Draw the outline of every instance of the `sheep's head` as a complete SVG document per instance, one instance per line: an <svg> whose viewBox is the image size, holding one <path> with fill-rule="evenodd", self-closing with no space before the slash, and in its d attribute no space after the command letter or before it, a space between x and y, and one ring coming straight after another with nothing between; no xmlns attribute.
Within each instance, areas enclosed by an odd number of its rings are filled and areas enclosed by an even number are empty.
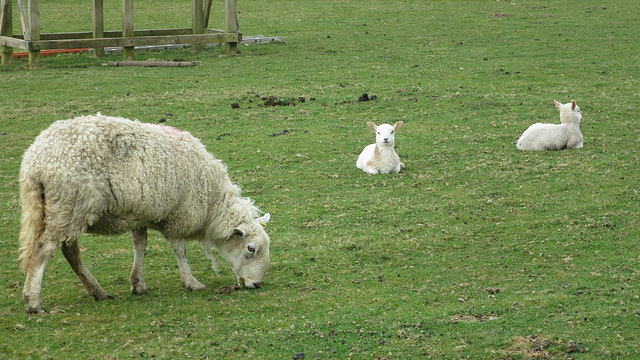
<svg viewBox="0 0 640 360"><path fill-rule="evenodd" d="M561 123L570 123L580 125L582 119L582 115L579 108L574 100L566 104L562 104L555 100L554 99L554 104L560 112Z"/></svg>
<svg viewBox="0 0 640 360"><path fill-rule="evenodd" d="M368 127L376 133L376 144L380 146L386 146L393 147L395 140L395 133L399 130L403 123L404 122L400 121L393 125L387 124L382 124L378 126L371 122L367 123Z"/></svg>
<svg viewBox="0 0 640 360"><path fill-rule="evenodd" d="M258 288L263 284L269 264L269 254L270 238L263 229L270 218L270 214L266 213L265 215L250 222L238 225L234 230L230 238L219 246L220 254L226 259L237 278L239 286L250 288Z"/></svg>

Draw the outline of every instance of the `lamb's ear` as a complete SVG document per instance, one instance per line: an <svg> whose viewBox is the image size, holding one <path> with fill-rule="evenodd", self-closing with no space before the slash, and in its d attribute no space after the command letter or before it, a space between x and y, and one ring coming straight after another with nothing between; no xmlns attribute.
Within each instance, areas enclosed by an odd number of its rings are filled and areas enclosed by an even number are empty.
<svg viewBox="0 0 640 360"><path fill-rule="evenodd" d="M372 122L367 122L367 126L373 131L376 132L377 128L377 126Z"/></svg>
<svg viewBox="0 0 640 360"><path fill-rule="evenodd" d="M559 109L562 104L559 102L555 100L554 101L554 105Z"/></svg>
<svg viewBox="0 0 640 360"><path fill-rule="evenodd" d="M571 109L574 110L576 106L576 104L575 100L571 100Z"/></svg>
<svg viewBox="0 0 640 360"><path fill-rule="evenodd" d="M266 225L269 221L270 219L270 215L269 213L265 213L262 217L257 218L257 221L264 227L266 227Z"/></svg>
<svg viewBox="0 0 640 360"><path fill-rule="evenodd" d="M394 130L397 131L402 127L403 123L403 121L398 121L397 123L393 125Z"/></svg>

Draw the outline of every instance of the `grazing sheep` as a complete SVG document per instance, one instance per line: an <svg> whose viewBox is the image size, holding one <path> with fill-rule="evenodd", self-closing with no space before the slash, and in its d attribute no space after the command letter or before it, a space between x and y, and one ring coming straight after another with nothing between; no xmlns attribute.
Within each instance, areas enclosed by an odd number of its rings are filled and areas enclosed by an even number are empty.
<svg viewBox="0 0 640 360"><path fill-rule="evenodd" d="M561 124L547 124L537 123L530 126L521 136L516 145L519 150L540 151L548 150L575 149L583 147L583 136L579 128L582 120L582 116L579 108L574 100L566 104L562 104L554 100L554 104L559 110L560 114Z"/></svg>
<svg viewBox="0 0 640 360"><path fill-rule="evenodd" d="M367 126L376 133L376 143L366 146L357 159L357 167L370 174L381 174L398 173L404 168L404 164L400 160L394 149L395 137L395 133L403 124L402 120L392 126L388 124L384 124L377 126L372 122L368 122Z"/></svg>
<svg viewBox="0 0 640 360"><path fill-rule="evenodd" d="M212 247L216 248L229 264L241 286L256 288L263 283L269 263L269 237L262 228L271 216L258 217L258 210L250 199L240 197L240 188L232 183L222 162L214 158L197 139L187 132L168 127L98 115L58 121L42 132L24 154L20 174L20 191L22 210L20 239L22 264L26 275L23 294L29 312L43 312L40 295L45 267L58 246L88 293L96 300L111 298L82 263L77 239L81 233L116 234L132 231L134 258L130 279L132 294L144 294L147 290L143 275L143 262L147 241L147 228L159 230L172 245L179 267L182 286L193 291L206 288L193 277L185 253L186 240L198 240L210 256Z"/></svg>

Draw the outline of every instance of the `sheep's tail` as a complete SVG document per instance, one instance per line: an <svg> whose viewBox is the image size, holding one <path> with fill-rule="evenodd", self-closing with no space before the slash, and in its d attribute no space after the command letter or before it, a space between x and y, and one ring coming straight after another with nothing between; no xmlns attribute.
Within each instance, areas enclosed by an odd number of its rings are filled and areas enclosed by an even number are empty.
<svg viewBox="0 0 640 360"><path fill-rule="evenodd" d="M30 176L25 176L21 181L20 188L21 204L22 208L21 229L19 237L20 251L21 253L19 259L22 260L22 266L23 272L27 270L29 261L33 248L37 241L41 236L45 229L45 208L44 189L42 183L35 181Z"/></svg>

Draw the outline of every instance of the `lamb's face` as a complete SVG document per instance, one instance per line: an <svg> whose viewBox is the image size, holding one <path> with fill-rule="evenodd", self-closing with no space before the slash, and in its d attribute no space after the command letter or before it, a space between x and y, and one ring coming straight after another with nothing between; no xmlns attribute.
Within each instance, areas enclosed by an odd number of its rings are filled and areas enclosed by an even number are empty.
<svg viewBox="0 0 640 360"><path fill-rule="evenodd" d="M395 134L396 128L388 124L382 124L377 127L376 132L376 143L380 146L386 146L393 147L395 140Z"/></svg>
<svg viewBox="0 0 640 360"><path fill-rule="evenodd" d="M580 109L576 104L575 106L572 112L573 112L573 116L579 124L582 122L582 115L580 111Z"/></svg>

